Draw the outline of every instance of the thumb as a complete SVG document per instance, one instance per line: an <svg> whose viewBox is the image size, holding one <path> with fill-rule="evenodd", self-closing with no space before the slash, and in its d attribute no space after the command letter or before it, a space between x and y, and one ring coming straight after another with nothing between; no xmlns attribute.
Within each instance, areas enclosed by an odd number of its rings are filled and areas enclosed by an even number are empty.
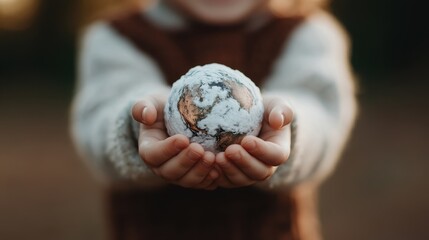
<svg viewBox="0 0 429 240"><path fill-rule="evenodd" d="M271 127L275 129L280 129L289 124L293 119L293 112L289 105L287 104L285 100L281 99L272 99L267 105L266 110L266 114L265 116L266 120L270 126Z"/></svg>
<svg viewBox="0 0 429 240"><path fill-rule="evenodd" d="M159 106L161 105L156 99L150 98L149 98L136 102L132 108L132 115L135 120L146 125L151 125L156 122L157 118L162 114L163 105Z"/></svg>

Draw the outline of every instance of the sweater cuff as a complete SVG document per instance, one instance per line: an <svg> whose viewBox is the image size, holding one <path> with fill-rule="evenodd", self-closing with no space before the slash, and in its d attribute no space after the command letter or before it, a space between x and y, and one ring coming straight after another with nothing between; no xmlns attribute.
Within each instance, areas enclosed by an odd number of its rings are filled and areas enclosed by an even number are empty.
<svg viewBox="0 0 429 240"><path fill-rule="evenodd" d="M112 128L108 135L106 153L106 157L111 164L118 180L131 180L135 181L139 184L150 186L164 185L166 182L159 177L155 175L143 161L138 152L138 140L140 124L133 119L131 115L131 109L134 102L130 101L119 111L119 115L114 119L112 125L111 123Z"/></svg>

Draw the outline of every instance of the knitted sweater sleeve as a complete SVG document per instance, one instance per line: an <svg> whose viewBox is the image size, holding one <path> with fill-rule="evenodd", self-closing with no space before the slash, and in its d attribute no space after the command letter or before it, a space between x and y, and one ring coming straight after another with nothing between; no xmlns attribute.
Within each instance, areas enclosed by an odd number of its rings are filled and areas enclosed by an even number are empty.
<svg viewBox="0 0 429 240"><path fill-rule="evenodd" d="M79 79L72 107L71 129L75 144L89 164L101 176L108 179L143 179L142 182L149 184L158 183L159 178L155 177L140 158L138 153L137 140L139 124L131 118L131 107L139 99L150 93L155 93L161 91L170 91L161 74L153 60L137 50L117 33L106 23L101 22L93 25L87 30L82 39L79 66Z"/></svg>
<svg viewBox="0 0 429 240"><path fill-rule="evenodd" d="M321 182L333 169L345 144L353 125L356 113L356 104L354 82L348 61L348 42L345 34L333 18L322 12L309 18L295 30L281 56L274 67L274 71L262 88L264 93L273 93L282 95L289 100L295 114L295 118L292 128L296 135L293 139L293 149L287 162L279 167L273 177L261 185L268 188L284 188L305 181Z"/></svg>

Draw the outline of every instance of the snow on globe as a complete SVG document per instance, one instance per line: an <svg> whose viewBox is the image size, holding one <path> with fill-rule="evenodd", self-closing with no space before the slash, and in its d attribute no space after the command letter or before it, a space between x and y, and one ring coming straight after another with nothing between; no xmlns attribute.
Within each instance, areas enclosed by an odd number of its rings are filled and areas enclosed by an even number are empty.
<svg viewBox="0 0 429 240"><path fill-rule="evenodd" d="M261 95L259 89L251 80L238 70L234 70L224 65L214 63L201 66L197 66L191 69L173 84L169 98L165 106L164 115L167 131L170 136L177 134L182 134L188 137L191 142L195 142L201 144L206 151L211 151L215 153L222 152L231 144L239 144L246 135L252 135L257 136L261 128L261 124L264 110Z"/></svg>

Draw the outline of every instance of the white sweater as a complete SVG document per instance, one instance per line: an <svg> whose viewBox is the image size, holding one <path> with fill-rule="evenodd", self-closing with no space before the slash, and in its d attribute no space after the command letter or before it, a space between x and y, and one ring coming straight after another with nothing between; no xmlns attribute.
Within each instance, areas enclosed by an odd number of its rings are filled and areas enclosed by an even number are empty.
<svg viewBox="0 0 429 240"><path fill-rule="evenodd" d="M265 188L285 188L304 181L321 182L334 168L351 130L356 114L355 88L348 60L348 42L343 31L335 21L327 13L319 13L311 16L295 29L276 62L272 73L261 88L263 94L269 92L277 93L289 99L295 111L297 131L293 156L276 171L272 178L259 185ZM162 89L168 91L169 87L164 79L159 67L151 57L138 50L126 39L121 36L105 22L99 22L90 27L82 40L79 67L79 80L72 108L72 134L77 147L84 157L97 172L108 179L132 179L145 185L164 184L163 180L153 174L139 157L137 147L138 125L131 117L130 109L135 102L146 95ZM148 12L149 18L161 27L184 27L185 23L182 18L164 7L156 6Z"/></svg>

